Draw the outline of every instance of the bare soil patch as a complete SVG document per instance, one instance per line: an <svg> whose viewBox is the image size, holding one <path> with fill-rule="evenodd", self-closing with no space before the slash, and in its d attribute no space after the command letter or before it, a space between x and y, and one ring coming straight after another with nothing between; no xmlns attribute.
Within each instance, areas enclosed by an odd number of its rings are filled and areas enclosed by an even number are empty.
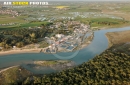
<svg viewBox="0 0 130 85"><path fill-rule="evenodd" d="M115 44L119 44L126 43L130 42L130 31L121 31L123 32L118 32L106 33L106 35L109 41L109 46L111 46Z"/></svg>

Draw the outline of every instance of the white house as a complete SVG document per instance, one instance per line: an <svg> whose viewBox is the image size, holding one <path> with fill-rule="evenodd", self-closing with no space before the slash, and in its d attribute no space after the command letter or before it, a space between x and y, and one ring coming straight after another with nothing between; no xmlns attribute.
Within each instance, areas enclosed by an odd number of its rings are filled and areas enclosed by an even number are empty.
<svg viewBox="0 0 130 85"><path fill-rule="evenodd" d="M55 37L60 38L64 37L64 35L62 34L56 34Z"/></svg>

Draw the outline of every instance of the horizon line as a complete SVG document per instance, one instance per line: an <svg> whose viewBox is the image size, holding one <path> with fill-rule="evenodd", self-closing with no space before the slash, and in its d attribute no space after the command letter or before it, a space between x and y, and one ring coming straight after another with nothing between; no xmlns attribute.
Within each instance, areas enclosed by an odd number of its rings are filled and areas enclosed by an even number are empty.
<svg viewBox="0 0 130 85"><path fill-rule="evenodd" d="M130 1L130 0L104 0L106 1L102 0L70 0L72 1L68 0L65 1L61 0L63 1L59 0L0 0L0 2L3 1L36 1L34 2L41 1L45 1L43 2L52 1L56 2L54 1L58 2L56 1L63 2L69 2L67 1L72 2L76 2L74 1L78 2L77 1L79 2L81 1L90 2L123 2Z"/></svg>

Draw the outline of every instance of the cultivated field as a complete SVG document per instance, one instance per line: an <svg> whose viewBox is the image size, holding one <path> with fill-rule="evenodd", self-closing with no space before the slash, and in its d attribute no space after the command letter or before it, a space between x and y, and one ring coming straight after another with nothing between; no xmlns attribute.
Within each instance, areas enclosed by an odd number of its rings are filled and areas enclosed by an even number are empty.
<svg viewBox="0 0 130 85"><path fill-rule="evenodd" d="M27 17L25 16L13 17L9 15L0 15L0 24L15 23L24 23L27 22L23 19Z"/></svg>

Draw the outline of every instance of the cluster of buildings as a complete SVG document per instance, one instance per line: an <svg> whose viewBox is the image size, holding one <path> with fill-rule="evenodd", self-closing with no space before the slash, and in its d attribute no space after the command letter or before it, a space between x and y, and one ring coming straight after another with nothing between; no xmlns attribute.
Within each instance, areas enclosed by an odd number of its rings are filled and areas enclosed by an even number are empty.
<svg viewBox="0 0 130 85"><path fill-rule="evenodd" d="M19 24L17 23L3 23L5 24L0 24L0 26L9 26Z"/></svg>
<svg viewBox="0 0 130 85"><path fill-rule="evenodd" d="M69 31L69 28L72 28L69 26L73 26L76 25L76 26L80 25L80 22L78 21L66 21L68 20L61 22L56 22L49 26L48 25L48 29L55 29L60 30L58 29L63 29L67 31ZM27 28L31 30L32 28L32 30L37 29L42 29L42 27L40 26L37 26L33 27L29 27ZM73 29L77 27L72 27Z"/></svg>
<svg viewBox="0 0 130 85"><path fill-rule="evenodd" d="M26 18L25 21L44 21L48 19L44 17L33 18L35 17L28 17L30 18Z"/></svg>
<svg viewBox="0 0 130 85"><path fill-rule="evenodd" d="M1 9L0 10L0 14L6 14L14 16L12 17L19 16L19 13L16 11L14 11L10 9L3 9L5 10Z"/></svg>
<svg viewBox="0 0 130 85"><path fill-rule="evenodd" d="M104 17L118 19L123 19L123 18L112 15L105 14L102 12L71 12L67 13L74 16L74 18L79 17L84 18L88 18L92 17L95 18Z"/></svg>
<svg viewBox="0 0 130 85"><path fill-rule="evenodd" d="M73 20L76 18L72 17L68 17L64 16L60 18L64 19Z"/></svg>
<svg viewBox="0 0 130 85"><path fill-rule="evenodd" d="M73 25L74 31L71 35L57 34L55 34L55 36L48 38L50 37L45 37L46 42L50 43L49 44L49 46L44 49L43 48L43 52L48 53L57 53L55 52L60 51L65 52L72 51L81 44L83 40L85 35L86 35L86 32L87 34L90 30L90 28L89 30L90 26L83 24L78 23L80 22L75 21L71 22L70 20L67 24L63 24L65 27L65 25L68 26L73 24L74 26ZM58 23L60 27L61 23L61 22Z"/></svg>
<svg viewBox="0 0 130 85"><path fill-rule="evenodd" d="M72 28L76 28L73 26L77 26L81 24L80 23L79 21L66 21L68 20L61 22L57 22L50 26L49 29L62 29L67 30L72 27Z"/></svg>

